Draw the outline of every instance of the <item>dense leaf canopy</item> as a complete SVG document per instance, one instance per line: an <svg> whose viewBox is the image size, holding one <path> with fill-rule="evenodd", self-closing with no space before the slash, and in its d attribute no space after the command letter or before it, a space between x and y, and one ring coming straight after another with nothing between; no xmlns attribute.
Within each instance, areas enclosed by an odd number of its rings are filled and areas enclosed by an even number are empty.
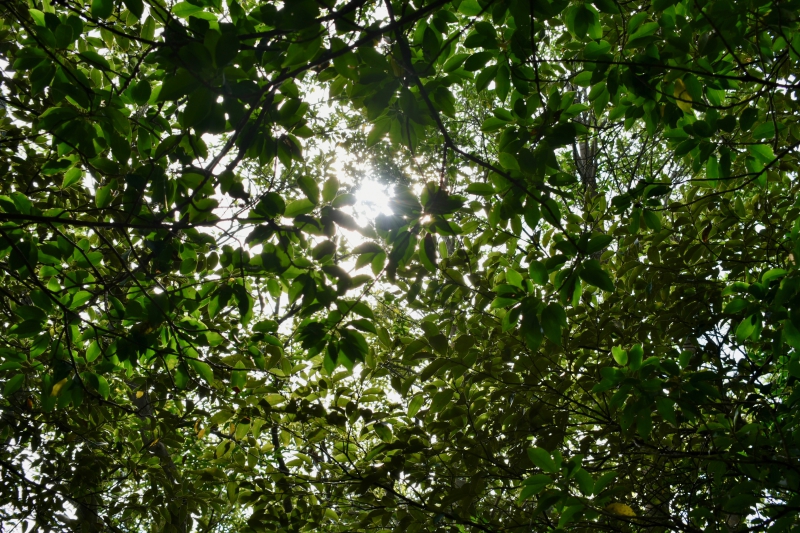
<svg viewBox="0 0 800 533"><path fill-rule="evenodd" d="M0 525L2 531L217 532L788 531L800 526L800 208L797 159L800 142L800 0L186 0L5 0L0 7Z"/></svg>

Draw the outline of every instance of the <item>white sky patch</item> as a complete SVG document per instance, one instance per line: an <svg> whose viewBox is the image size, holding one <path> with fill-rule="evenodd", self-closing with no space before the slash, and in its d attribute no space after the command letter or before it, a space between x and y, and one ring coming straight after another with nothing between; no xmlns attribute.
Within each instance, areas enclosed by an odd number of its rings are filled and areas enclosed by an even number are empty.
<svg viewBox="0 0 800 533"><path fill-rule="evenodd" d="M354 216L357 222L362 226L369 222L374 221L377 216L381 214L391 215L391 210L389 206L389 201L392 195L390 190L392 186L381 183L374 179L364 180L355 193L357 199L357 203L354 207Z"/></svg>

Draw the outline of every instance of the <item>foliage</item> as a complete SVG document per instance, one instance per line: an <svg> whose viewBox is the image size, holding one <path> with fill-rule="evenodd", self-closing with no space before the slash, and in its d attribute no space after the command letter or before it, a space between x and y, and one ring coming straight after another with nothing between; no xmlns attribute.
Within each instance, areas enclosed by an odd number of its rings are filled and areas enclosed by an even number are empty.
<svg viewBox="0 0 800 533"><path fill-rule="evenodd" d="M798 526L800 503L800 291L797 162L800 41L798 0L655 0L650 3L567 0L241 0L5 1L1 8L0 227L0 407L0 520L11 527L49 531L752 531L788 531ZM355 195L371 174L392 191L389 213L367 213Z"/></svg>

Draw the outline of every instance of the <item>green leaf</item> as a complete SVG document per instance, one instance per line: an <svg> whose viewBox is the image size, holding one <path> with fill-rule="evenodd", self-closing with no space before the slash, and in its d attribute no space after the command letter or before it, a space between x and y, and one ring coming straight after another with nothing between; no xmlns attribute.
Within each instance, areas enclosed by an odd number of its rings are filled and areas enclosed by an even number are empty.
<svg viewBox="0 0 800 533"><path fill-rule="evenodd" d="M98 393L102 398L107 400L110 394L110 389L109 385L107 381L103 376L98 374L94 374L96 381L95 387Z"/></svg>
<svg viewBox="0 0 800 533"><path fill-rule="evenodd" d="M387 117L383 117L375 122L367 138L367 146L371 147L378 143L390 131L392 124L392 120Z"/></svg>
<svg viewBox="0 0 800 533"><path fill-rule="evenodd" d="M108 382L105 377L97 373L87 371L80 374L81 382L97 392L98 395L105 400L107 400L110 394L110 387Z"/></svg>
<svg viewBox="0 0 800 533"><path fill-rule="evenodd" d="M320 190L315 180L308 176L300 176L297 181L300 188L306 196L311 204L316 205L319 203L320 195Z"/></svg>
<svg viewBox="0 0 800 533"><path fill-rule="evenodd" d="M431 234L427 234L419 243L419 254L420 260L424 267L430 272L435 272L437 269L437 260L435 243Z"/></svg>
<svg viewBox="0 0 800 533"><path fill-rule="evenodd" d="M191 128L195 128L204 121L211 111L216 102L216 95L210 91L205 89L199 89L191 93L183 112L183 118L182 123L184 127Z"/></svg>
<svg viewBox="0 0 800 533"><path fill-rule="evenodd" d="M502 128L506 126L507 121L496 117L489 117L482 123L481 127L481 131L488 133L495 131Z"/></svg>
<svg viewBox="0 0 800 533"><path fill-rule="evenodd" d="M650 229L654 231L660 231L662 227L661 220L660 216L656 212L649 210L645 209L642 213L645 221L646 226Z"/></svg>
<svg viewBox="0 0 800 533"><path fill-rule="evenodd" d="M357 200L355 195L348 193L337 195L332 203L332 207L339 208L347 206L351 206L355 204Z"/></svg>
<svg viewBox="0 0 800 533"><path fill-rule="evenodd" d="M86 351L86 361L90 363L95 360L103 353L97 341L93 341L89 346Z"/></svg>
<svg viewBox="0 0 800 533"><path fill-rule="evenodd" d="M106 19L110 17L113 12L114 4L114 0L91 0L91 15L96 18L101 19Z"/></svg>
<svg viewBox="0 0 800 533"><path fill-rule="evenodd" d="M546 285L549 281L549 276L548 271L544 264L538 261L535 261L530 264L529 269L529 274L532 281L537 284L542 286Z"/></svg>
<svg viewBox="0 0 800 533"><path fill-rule="evenodd" d="M505 101L509 93L511 85L511 74L509 68L504 64L499 66L495 80L495 90L500 103Z"/></svg>
<svg viewBox="0 0 800 533"><path fill-rule="evenodd" d="M193 369L210 385L214 383L214 377L213 372L211 368L207 363L195 359L187 359L189 366Z"/></svg>
<svg viewBox="0 0 800 533"><path fill-rule="evenodd" d="M565 20L568 29L580 40L584 39L588 33L594 39L598 39L602 37L602 33L597 16L593 10L587 4L578 4L568 11L566 15Z"/></svg>
<svg viewBox="0 0 800 533"><path fill-rule="evenodd" d="M628 352L619 346L614 346L616 347L612 347L612 355L617 364L621 366L627 366L629 358Z"/></svg>
<svg viewBox="0 0 800 533"><path fill-rule="evenodd" d="M451 401L454 395L454 391L450 389L445 389L434 394L431 404L430 411L432 413L438 413L442 411Z"/></svg>
<svg viewBox="0 0 800 533"><path fill-rule="evenodd" d="M105 70L110 70L111 67L108 61L102 56L98 53L92 50L87 50L78 54L86 61L93 65L101 68Z"/></svg>
<svg viewBox="0 0 800 533"><path fill-rule="evenodd" d="M37 26L43 27L47 26L44 13L41 10L30 8L29 7L28 11L32 19L33 19Z"/></svg>
<svg viewBox="0 0 800 533"><path fill-rule="evenodd" d="M643 359L643 349L641 344L636 344L628 350L628 365L632 370L636 371L641 367Z"/></svg>
<svg viewBox="0 0 800 533"><path fill-rule="evenodd" d="M656 404L658 412L663 418L669 422L674 426L678 425L675 413L674 402L672 399L665 397L661 397L656 399Z"/></svg>
<svg viewBox="0 0 800 533"><path fill-rule="evenodd" d="M561 211L557 203L552 199L547 199L541 207L541 212L542 216L547 222L556 227L560 227L561 223Z"/></svg>
<svg viewBox="0 0 800 533"><path fill-rule="evenodd" d="M189 382L190 378L188 367L186 363L182 363L177 367L175 369L174 378L176 386L180 389L185 389Z"/></svg>
<svg viewBox="0 0 800 533"><path fill-rule="evenodd" d="M742 343L752 335L756 330L760 321L758 314L753 314L744 319L737 327L735 334L737 342Z"/></svg>
<svg viewBox="0 0 800 533"><path fill-rule="evenodd" d="M631 215L628 227L630 233L634 234L638 233L640 228L641 210L640 208L635 208L631 211Z"/></svg>
<svg viewBox="0 0 800 533"><path fill-rule="evenodd" d="M123 0L125 5L128 9L137 19L141 19L144 10L143 1L141 0Z"/></svg>
<svg viewBox="0 0 800 533"><path fill-rule="evenodd" d="M172 7L172 12L174 16L187 19L191 16L194 16L203 11L203 8L197 5L187 2L179 2Z"/></svg>
<svg viewBox="0 0 800 533"><path fill-rule="evenodd" d="M407 414L408 418L413 418L417 414L424 403L424 397L420 394L416 394L411 400L408 407Z"/></svg>
<svg viewBox="0 0 800 533"><path fill-rule="evenodd" d="M44 322L47 320L48 316L45 311L35 306L27 305L23 305L25 306L20 306L15 309L15 313L19 316L26 320L35 320L40 322Z"/></svg>
<svg viewBox="0 0 800 533"><path fill-rule="evenodd" d="M43 325L41 321L37 319L32 320L26 320L10 329L10 333L21 338L28 338L33 337L40 333L41 333Z"/></svg>
<svg viewBox="0 0 800 533"><path fill-rule="evenodd" d="M582 468L578 468L574 475L578 485L579 489L584 496L591 496L594 490L594 481L591 476L586 470Z"/></svg>
<svg viewBox="0 0 800 533"><path fill-rule="evenodd" d="M591 238L586 248L586 254L593 254L602 250L606 248L614 241L614 237L610 235L598 235Z"/></svg>
<svg viewBox="0 0 800 533"><path fill-rule="evenodd" d="M494 188L490 183L470 183L466 190L467 193L472 194L483 196L491 196L497 193Z"/></svg>
<svg viewBox="0 0 800 533"><path fill-rule="evenodd" d="M390 428L386 425L380 422L373 424L373 428L375 432L379 437L379 438L385 442L392 442L392 432Z"/></svg>
<svg viewBox="0 0 800 533"><path fill-rule="evenodd" d="M723 311L724 313L729 314L736 314L740 312L746 308L749 303L747 299L743 298L737 297L727 304Z"/></svg>
<svg viewBox="0 0 800 533"><path fill-rule="evenodd" d="M158 92L156 101L161 102L177 100L194 90L200 83L193 74L184 69L179 69L174 75L166 78Z"/></svg>
<svg viewBox="0 0 800 533"><path fill-rule="evenodd" d="M455 54L448 59L443 66L443 72L451 72L461 67L465 61L472 54L466 53L459 53Z"/></svg>
<svg viewBox="0 0 800 533"><path fill-rule="evenodd" d="M520 501L523 501L541 492L545 489L546 486L551 484L553 481L551 477L544 474L538 474L526 479L523 483L523 489L520 496Z"/></svg>
<svg viewBox="0 0 800 533"><path fill-rule="evenodd" d="M440 87L434 95L435 102L445 115L451 118L456 118L456 99L450 90L444 87Z"/></svg>
<svg viewBox="0 0 800 533"><path fill-rule="evenodd" d="M499 161L502 167L506 169L513 170L520 170L520 167L516 157L513 155L505 152L501 152L498 156Z"/></svg>
<svg viewBox="0 0 800 533"><path fill-rule="evenodd" d="M458 11L463 14L470 17L475 16L481 13L482 9L479 3L475 0L464 0L459 4Z"/></svg>
<svg viewBox="0 0 800 533"><path fill-rule="evenodd" d="M510 307L518 303L518 301L516 298L502 297L497 297L492 300L490 307L492 309L499 309L503 308Z"/></svg>
<svg viewBox="0 0 800 533"><path fill-rule="evenodd" d="M485 90L494 79L497 73L498 65L494 64L484 69L480 72L476 78L475 82L475 86L477 93Z"/></svg>
<svg viewBox="0 0 800 533"><path fill-rule="evenodd" d="M368 333L377 334L377 331L374 325L371 321L364 319L357 319L349 322L348 325L351 325L357 329Z"/></svg>
<svg viewBox="0 0 800 533"><path fill-rule="evenodd" d="M609 471L602 474L595 482L593 493L596 496L600 494L610 483L614 481L617 476L616 472L612 471Z"/></svg>
<svg viewBox="0 0 800 533"><path fill-rule="evenodd" d="M767 285L772 281L786 276L788 272L784 269L780 268L774 268L767 271L762 274L761 282L766 285Z"/></svg>
<svg viewBox="0 0 800 533"><path fill-rule="evenodd" d="M21 388L24 383L25 375L21 373L18 373L7 380L4 386L3 393L5 397L10 397Z"/></svg>
<svg viewBox="0 0 800 533"><path fill-rule="evenodd" d="M286 207L283 216L287 218L294 218L300 215L308 214L314 210L317 205L307 198L297 200L293 201L286 205Z"/></svg>
<svg viewBox="0 0 800 533"><path fill-rule="evenodd" d="M594 5L601 13L615 14L620 12L620 9L613 0L593 0Z"/></svg>
<svg viewBox="0 0 800 533"><path fill-rule="evenodd" d="M78 291L73 297L69 307L72 309L77 309L85 304L92 298L92 294L87 291Z"/></svg>
<svg viewBox="0 0 800 533"><path fill-rule="evenodd" d="M337 178L332 176L326 180L323 186L322 191L322 200L325 202L331 202L336 196L338 192L340 186L339 182Z"/></svg>
<svg viewBox="0 0 800 533"><path fill-rule="evenodd" d="M773 151L771 146L764 144L752 144L747 147L750 154L754 156L760 162L765 165L771 164L775 159L775 155Z"/></svg>
<svg viewBox="0 0 800 533"><path fill-rule="evenodd" d="M526 450L529 458L533 464L545 472L550 473L558 473L558 468L550 453L540 447L531 447Z"/></svg>
<svg viewBox="0 0 800 533"><path fill-rule="evenodd" d="M578 513L585 509L584 504L578 504L567 507L561 512L561 516L558 523L558 527L559 529L563 528L573 520Z"/></svg>
<svg viewBox="0 0 800 533"><path fill-rule="evenodd" d="M523 288L523 278L521 274L512 269L506 270L506 281L510 284L518 287Z"/></svg>
<svg viewBox="0 0 800 533"><path fill-rule="evenodd" d="M542 312L540 323L546 337L558 345L562 345L562 329L567 327L566 318L566 314L563 307L557 303L550 303Z"/></svg>
<svg viewBox="0 0 800 533"><path fill-rule="evenodd" d="M18 191L16 191L10 194L12 200L15 207L18 212L26 214L31 214L31 210L32 204L29 198L24 194Z"/></svg>
<svg viewBox="0 0 800 533"><path fill-rule="evenodd" d="M615 289L614 284L610 276L603 270L598 261L592 259L584 262L579 275L582 280L607 292L613 292Z"/></svg>
<svg viewBox="0 0 800 533"><path fill-rule="evenodd" d="M342 336L341 351L353 362L364 360L369 350L367 342L361 333L351 329L348 329L341 332Z"/></svg>
<svg viewBox="0 0 800 533"><path fill-rule="evenodd" d="M749 107L742 112L739 120L741 129L745 131L749 131L758 118L758 112L755 108Z"/></svg>
<svg viewBox="0 0 800 533"><path fill-rule="evenodd" d="M77 167L73 167L66 172L62 181L61 189L65 189L79 182L83 178L83 173L81 169Z"/></svg>
<svg viewBox="0 0 800 533"><path fill-rule="evenodd" d="M491 52L485 51L483 52L478 52L471 55L464 63L463 69L469 72L473 72L484 68L488 62L496 56Z"/></svg>
<svg viewBox="0 0 800 533"><path fill-rule="evenodd" d="M371 308L369 308L364 302L357 301L352 304L352 311L357 314L369 320L375 320L374 314Z"/></svg>

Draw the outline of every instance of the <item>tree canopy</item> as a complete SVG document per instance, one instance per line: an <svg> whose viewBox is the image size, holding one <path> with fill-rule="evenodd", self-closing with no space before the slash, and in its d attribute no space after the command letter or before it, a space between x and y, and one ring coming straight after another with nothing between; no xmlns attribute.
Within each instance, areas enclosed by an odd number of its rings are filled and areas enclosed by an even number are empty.
<svg viewBox="0 0 800 533"><path fill-rule="evenodd" d="M2 531L158 532L268 532L789 531L800 526L800 208L797 159L800 142L800 0L192 0L5 0L0 7L0 508ZM369 202L385 191L388 205Z"/></svg>

